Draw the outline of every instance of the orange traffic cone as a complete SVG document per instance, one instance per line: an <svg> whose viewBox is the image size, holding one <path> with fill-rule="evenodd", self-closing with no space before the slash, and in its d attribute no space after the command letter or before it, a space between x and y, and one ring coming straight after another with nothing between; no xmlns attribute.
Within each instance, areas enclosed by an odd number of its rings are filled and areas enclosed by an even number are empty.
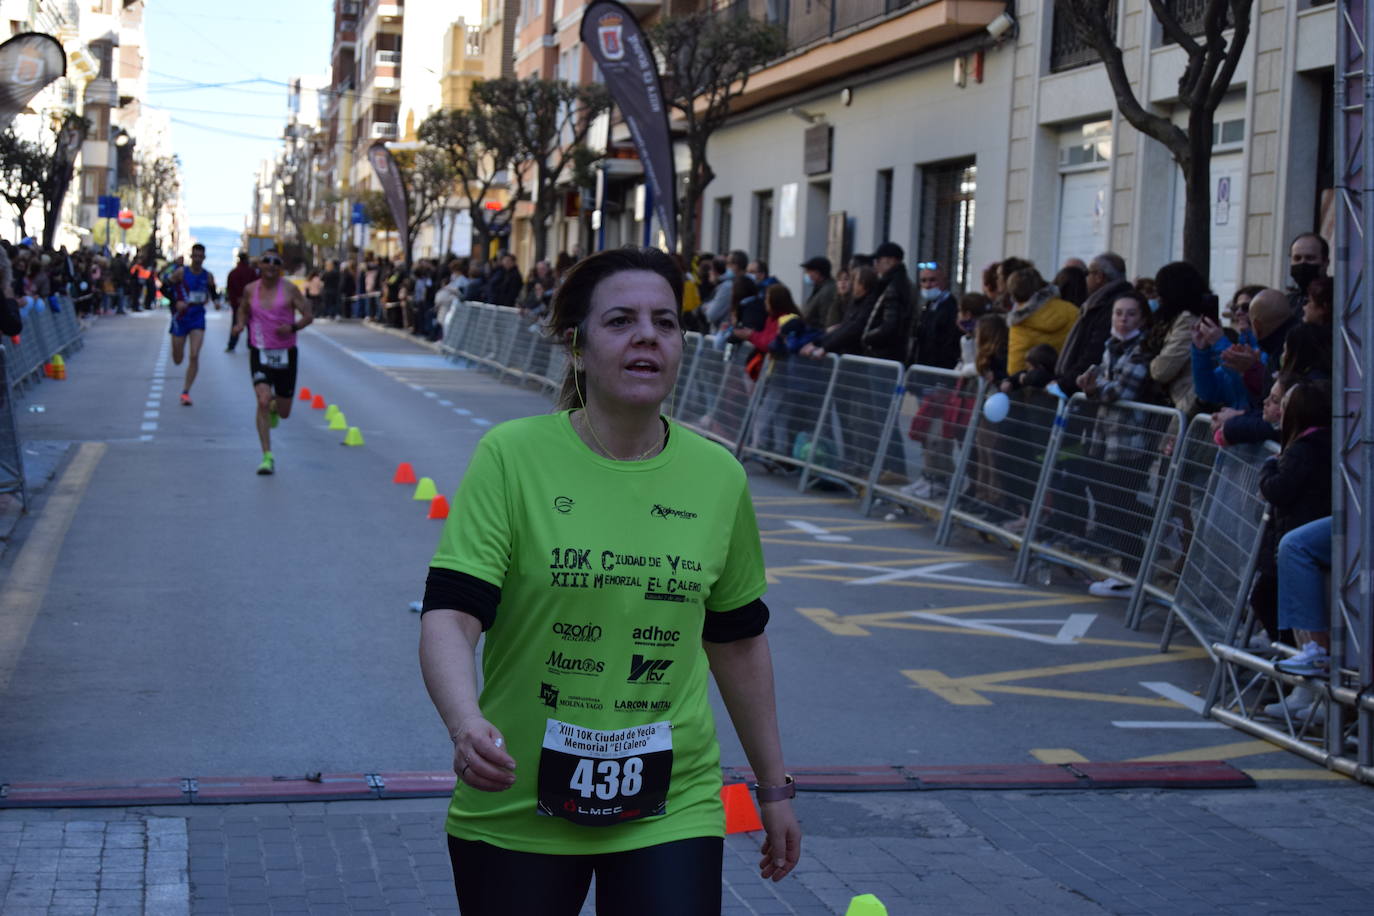
<svg viewBox="0 0 1374 916"><path fill-rule="evenodd" d="M43 363L43 373L46 378L54 378L54 369L51 361Z"/></svg>
<svg viewBox="0 0 1374 916"><path fill-rule="evenodd" d="M431 500L429 512L427 518L432 519L446 519L449 514L449 504L446 498L442 495L437 495Z"/></svg>
<svg viewBox="0 0 1374 916"><path fill-rule="evenodd" d="M393 482L399 484L415 484L417 480L413 467L410 462L400 462L393 478Z"/></svg>
<svg viewBox="0 0 1374 916"><path fill-rule="evenodd" d="M721 796L725 811L727 834L758 831L763 829L759 815L746 783L737 783L722 786Z"/></svg>
<svg viewBox="0 0 1374 916"><path fill-rule="evenodd" d="M299 396L299 400L309 402L312 398L312 391L307 387L302 387Z"/></svg>
<svg viewBox="0 0 1374 916"><path fill-rule="evenodd" d="M322 395L316 394L311 403L312 408L322 410L326 409L326 402Z"/></svg>

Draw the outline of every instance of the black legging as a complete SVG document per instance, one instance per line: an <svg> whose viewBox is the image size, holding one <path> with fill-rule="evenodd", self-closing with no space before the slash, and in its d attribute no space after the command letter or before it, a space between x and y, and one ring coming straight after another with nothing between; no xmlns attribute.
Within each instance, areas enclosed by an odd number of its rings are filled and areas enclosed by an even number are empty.
<svg viewBox="0 0 1374 916"><path fill-rule="evenodd" d="M596 913L600 916L720 916L723 839L711 837L688 839L618 853L554 855L513 851L482 842L447 837L460 912L464 916L506 916L529 913L544 916L576 916L583 905L594 873L596 878Z"/></svg>

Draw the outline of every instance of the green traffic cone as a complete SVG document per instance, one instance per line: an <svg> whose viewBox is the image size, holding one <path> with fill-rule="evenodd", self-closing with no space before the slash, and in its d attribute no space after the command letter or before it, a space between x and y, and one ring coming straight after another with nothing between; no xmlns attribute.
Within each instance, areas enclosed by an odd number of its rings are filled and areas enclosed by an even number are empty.
<svg viewBox="0 0 1374 916"><path fill-rule="evenodd" d="M340 411L336 411L329 419L329 424L328 428L331 430L346 430L348 426L345 415Z"/></svg>
<svg viewBox="0 0 1374 916"><path fill-rule="evenodd" d="M340 410L337 405L332 403L327 406L325 413L325 418L328 420L332 420L334 416L340 413Z"/></svg>
<svg viewBox="0 0 1374 916"><path fill-rule="evenodd" d="M416 501L421 501L430 502L437 494L437 488L432 478L426 477L422 477L419 481L414 492L413 499Z"/></svg>
<svg viewBox="0 0 1374 916"><path fill-rule="evenodd" d="M844 916L888 916L887 909L874 894L864 894L854 897L851 901Z"/></svg>
<svg viewBox="0 0 1374 916"><path fill-rule="evenodd" d="M362 446L364 443L363 437L358 427L354 426L348 428L347 432L342 444L349 446Z"/></svg>

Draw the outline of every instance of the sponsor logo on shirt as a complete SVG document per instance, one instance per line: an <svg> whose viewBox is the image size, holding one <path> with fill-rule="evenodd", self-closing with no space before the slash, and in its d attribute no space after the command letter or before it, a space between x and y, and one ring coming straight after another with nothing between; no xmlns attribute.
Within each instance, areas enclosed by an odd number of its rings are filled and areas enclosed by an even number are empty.
<svg viewBox="0 0 1374 916"><path fill-rule="evenodd" d="M632 656L627 683L646 684L651 683L656 684L665 682L665 672L674 663L670 659L651 659L637 653Z"/></svg>
<svg viewBox="0 0 1374 916"><path fill-rule="evenodd" d="M679 641L682 634L679 630L666 629L658 626L635 627L631 636L635 643L640 645L669 646L676 645Z"/></svg>
<svg viewBox="0 0 1374 916"><path fill-rule="evenodd" d="M602 635L602 627L591 623L575 624L570 624L559 621L552 624L552 632L565 641L576 642L598 642Z"/></svg>
<svg viewBox="0 0 1374 916"><path fill-rule="evenodd" d="M589 657L581 658L570 656L565 656L561 651L555 650L550 653L546 663L548 669L555 672L588 675L598 675L604 671L604 662Z"/></svg>
<svg viewBox="0 0 1374 916"><path fill-rule="evenodd" d="M671 701L665 700L632 699L624 700L618 699L614 703L614 710L624 712L665 712L671 708Z"/></svg>
<svg viewBox="0 0 1374 916"><path fill-rule="evenodd" d="M561 707L594 710L601 710L604 706L598 698L572 695L563 696L556 686L546 683L541 683L540 700L546 706L555 710Z"/></svg>
<svg viewBox="0 0 1374 916"><path fill-rule="evenodd" d="M683 510L667 507L656 503L650 510L651 517L665 518L697 519L697 514Z"/></svg>
<svg viewBox="0 0 1374 916"><path fill-rule="evenodd" d="M558 688L553 685L546 683L541 683L540 700L549 708L556 709L558 705L559 693Z"/></svg>
<svg viewBox="0 0 1374 916"><path fill-rule="evenodd" d="M566 496L560 496L555 498L553 505L556 511L565 515L571 512L575 504L571 498Z"/></svg>

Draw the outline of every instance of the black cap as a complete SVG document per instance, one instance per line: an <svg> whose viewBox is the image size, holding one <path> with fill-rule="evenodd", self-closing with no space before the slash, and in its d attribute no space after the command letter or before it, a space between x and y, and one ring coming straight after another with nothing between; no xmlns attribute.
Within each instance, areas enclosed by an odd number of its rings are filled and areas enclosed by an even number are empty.
<svg viewBox="0 0 1374 916"><path fill-rule="evenodd" d="M832 267L831 263L828 258L821 256L815 256L800 264L804 269L817 271L828 277L831 273Z"/></svg>
<svg viewBox="0 0 1374 916"><path fill-rule="evenodd" d="M875 260L879 258L893 258L899 261L904 260L904 252L901 246L896 243L890 241L886 241L879 245L873 253L872 256Z"/></svg>

